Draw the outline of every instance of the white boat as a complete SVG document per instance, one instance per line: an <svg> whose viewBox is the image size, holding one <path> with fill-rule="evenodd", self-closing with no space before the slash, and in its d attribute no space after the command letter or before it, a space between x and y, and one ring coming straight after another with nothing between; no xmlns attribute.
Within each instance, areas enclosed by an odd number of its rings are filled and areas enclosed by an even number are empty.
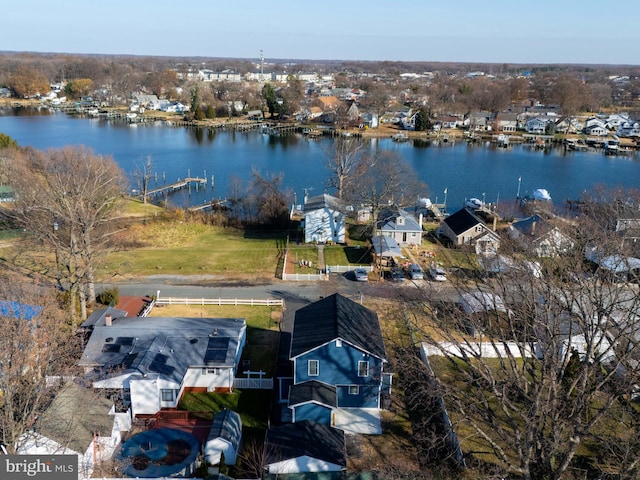
<svg viewBox="0 0 640 480"><path fill-rule="evenodd" d="M470 198L465 202L465 206L468 208L477 210L481 208L485 205L484 204L480 199L476 198Z"/></svg>
<svg viewBox="0 0 640 480"><path fill-rule="evenodd" d="M549 193L546 189L540 188L534 191L532 195L533 199L539 201L551 201L551 197Z"/></svg>
<svg viewBox="0 0 640 480"><path fill-rule="evenodd" d="M391 136L393 141L398 142L404 142L409 140L409 138L407 134L403 132L399 132Z"/></svg>

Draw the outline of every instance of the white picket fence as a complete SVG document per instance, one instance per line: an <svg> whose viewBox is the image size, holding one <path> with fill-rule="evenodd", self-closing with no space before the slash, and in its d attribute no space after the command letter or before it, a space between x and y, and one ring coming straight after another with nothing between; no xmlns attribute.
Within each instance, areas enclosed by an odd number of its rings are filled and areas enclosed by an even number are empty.
<svg viewBox="0 0 640 480"><path fill-rule="evenodd" d="M304 274L298 273L292 274L282 273L282 279L289 281L311 281L326 280L328 279L327 275L323 273L315 274Z"/></svg>
<svg viewBox="0 0 640 480"><path fill-rule="evenodd" d="M234 388L241 389L273 389L273 378L234 378Z"/></svg>
<svg viewBox="0 0 640 480"><path fill-rule="evenodd" d="M155 305L215 305L219 306L224 305L230 305L237 306L241 305L252 306L280 306L284 305L283 299L265 299L243 298L191 298L169 297L161 297L159 291L155 301Z"/></svg>
<svg viewBox="0 0 640 480"><path fill-rule="evenodd" d="M326 269L327 273L343 273L351 271L358 269L363 269L368 272L373 272L373 265L335 265L333 266L327 266Z"/></svg>

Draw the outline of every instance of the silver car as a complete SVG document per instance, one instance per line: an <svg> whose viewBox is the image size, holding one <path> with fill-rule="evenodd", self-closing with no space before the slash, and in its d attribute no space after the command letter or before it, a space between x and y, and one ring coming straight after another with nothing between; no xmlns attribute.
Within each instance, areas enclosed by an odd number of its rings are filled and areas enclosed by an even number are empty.
<svg viewBox="0 0 640 480"><path fill-rule="evenodd" d="M366 270L364 269L355 269L354 272L354 276L356 281L359 281L364 282L368 281L368 274Z"/></svg>
<svg viewBox="0 0 640 480"><path fill-rule="evenodd" d="M423 272L421 268L418 264L413 263L408 266L408 270L409 276L412 280L422 280L424 277Z"/></svg>

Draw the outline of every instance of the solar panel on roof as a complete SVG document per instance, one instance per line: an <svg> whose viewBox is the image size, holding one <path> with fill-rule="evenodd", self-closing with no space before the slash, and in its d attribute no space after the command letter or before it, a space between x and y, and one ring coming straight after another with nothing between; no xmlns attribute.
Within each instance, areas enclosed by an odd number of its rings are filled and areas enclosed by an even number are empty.
<svg viewBox="0 0 640 480"><path fill-rule="evenodd" d="M229 339L228 337L209 337L208 339L208 343L207 348L210 349L220 349L224 348L226 349L228 347Z"/></svg>
<svg viewBox="0 0 640 480"><path fill-rule="evenodd" d="M226 358L230 339L229 337L209 337L204 359L205 363L219 363L223 362Z"/></svg>
<svg viewBox="0 0 640 480"><path fill-rule="evenodd" d="M119 353L120 351L121 345L117 344L113 344L105 343L102 348L102 352L107 353Z"/></svg>
<svg viewBox="0 0 640 480"><path fill-rule="evenodd" d="M175 369L173 366L167 365L165 363L153 361L149 366L149 370L155 372L165 375L171 375Z"/></svg>
<svg viewBox="0 0 640 480"><path fill-rule="evenodd" d="M154 358L152 362L156 362L158 363L165 364L169 357L166 355L159 353L157 353Z"/></svg>
<svg viewBox="0 0 640 480"><path fill-rule="evenodd" d="M133 344L134 338L135 337L117 337L116 342L117 344L129 346Z"/></svg>
<svg viewBox="0 0 640 480"><path fill-rule="evenodd" d="M133 354L130 354L126 355L122 363L122 367L126 369L130 368L137 357L137 353Z"/></svg>
<svg viewBox="0 0 640 480"><path fill-rule="evenodd" d="M204 359L205 363L218 363L223 362L226 358L227 351L220 349L214 349L212 350L207 350Z"/></svg>

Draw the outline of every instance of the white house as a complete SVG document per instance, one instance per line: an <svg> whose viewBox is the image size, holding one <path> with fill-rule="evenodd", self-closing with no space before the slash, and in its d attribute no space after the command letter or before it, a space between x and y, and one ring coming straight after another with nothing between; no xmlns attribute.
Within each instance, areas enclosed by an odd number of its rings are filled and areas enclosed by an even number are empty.
<svg viewBox="0 0 640 480"><path fill-rule="evenodd" d="M304 221L305 243L324 243L328 242L345 243L346 226L345 221L345 209L341 201L337 198L327 194L324 194L306 199L303 209L304 213Z"/></svg>
<svg viewBox="0 0 640 480"><path fill-rule="evenodd" d="M94 379L93 388L120 390L123 400L130 403L132 418L142 415L152 415L164 408L176 408L184 391L203 390L214 392L229 392L233 389L236 370L246 339L246 320L239 318L184 318L162 317L114 317L107 315L94 325L79 364Z"/></svg>
<svg viewBox="0 0 640 480"><path fill-rule="evenodd" d="M90 479L96 466L111 459L116 449L122 441L122 431L131 431L131 422L128 413L116 413L112 402L98 396L73 383L64 385L44 414L37 421L34 429L23 434L16 446L16 452L21 455L57 455L61 454L78 456L78 479L83 480Z"/></svg>
<svg viewBox="0 0 640 480"><path fill-rule="evenodd" d="M532 117L527 120L525 124L525 128L526 132L536 134L543 134L546 132L546 128L547 124L550 120L544 119L540 117Z"/></svg>
<svg viewBox="0 0 640 480"><path fill-rule="evenodd" d="M415 245L420 245L422 240L422 214L417 221L413 215L402 209L396 208L387 208L379 211L377 222L377 229L380 235L393 238L400 246Z"/></svg>

